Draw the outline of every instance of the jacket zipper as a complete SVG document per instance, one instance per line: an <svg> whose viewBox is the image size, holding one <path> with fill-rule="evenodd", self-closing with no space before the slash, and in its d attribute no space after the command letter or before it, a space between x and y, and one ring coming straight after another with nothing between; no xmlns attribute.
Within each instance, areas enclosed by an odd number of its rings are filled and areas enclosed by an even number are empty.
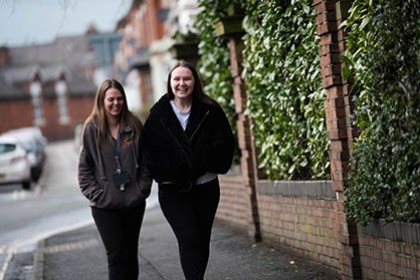
<svg viewBox="0 0 420 280"><path fill-rule="evenodd" d="M209 115L210 111L208 109L206 113L207 114L205 114L195 130L191 136L189 140L190 144L192 141L194 136L195 136L199 129L201 127L205 120L208 115Z"/></svg>
<svg viewBox="0 0 420 280"><path fill-rule="evenodd" d="M185 157L190 168L192 168L192 165L185 151L182 147L182 146L178 140L172 132L166 125L163 121L162 119L161 122L165 128L169 131L169 132L173 139L174 138L179 147L182 151ZM193 138L200 128L208 115L210 113L209 111L209 109L201 120L197 127L189 139L187 138L185 132L183 134L186 139L190 144L193 139ZM195 182L191 182L191 184L188 189L182 190L182 192L186 192L190 190L192 187L194 183Z"/></svg>
<svg viewBox="0 0 420 280"><path fill-rule="evenodd" d="M186 153L181 144L172 132L166 125L161 119L161 122L163 125L168 131L179 147L182 151L187 161L188 165L189 165L191 169L192 167L192 165Z"/></svg>

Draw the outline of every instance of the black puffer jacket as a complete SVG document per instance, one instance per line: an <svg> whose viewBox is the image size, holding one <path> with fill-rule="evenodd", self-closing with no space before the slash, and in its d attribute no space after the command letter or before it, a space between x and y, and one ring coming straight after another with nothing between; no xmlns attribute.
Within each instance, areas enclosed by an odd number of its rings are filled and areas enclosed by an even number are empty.
<svg viewBox="0 0 420 280"><path fill-rule="evenodd" d="M144 127L142 141L146 158L146 164L152 176L158 183L167 182L172 182L182 191L188 191L197 179L207 172L225 174L229 169L232 163L235 143L230 125L222 109L214 100L212 105L198 101L193 102L189 119L185 133L172 108L168 96L164 95L152 108Z"/></svg>

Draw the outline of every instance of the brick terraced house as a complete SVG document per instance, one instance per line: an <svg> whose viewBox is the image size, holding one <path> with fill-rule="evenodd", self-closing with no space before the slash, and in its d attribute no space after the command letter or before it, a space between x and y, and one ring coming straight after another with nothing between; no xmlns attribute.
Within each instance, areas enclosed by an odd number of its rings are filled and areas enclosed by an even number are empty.
<svg viewBox="0 0 420 280"><path fill-rule="evenodd" d="M73 138L73 131L75 126L85 120L92 108L96 91L95 76L98 70L99 62L88 40L89 34L77 36L58 37L52 43L17 47L0 47L0 118L4 121L0 122L0 134L8 130L28 126L38 126L49 141Z"/></svg>

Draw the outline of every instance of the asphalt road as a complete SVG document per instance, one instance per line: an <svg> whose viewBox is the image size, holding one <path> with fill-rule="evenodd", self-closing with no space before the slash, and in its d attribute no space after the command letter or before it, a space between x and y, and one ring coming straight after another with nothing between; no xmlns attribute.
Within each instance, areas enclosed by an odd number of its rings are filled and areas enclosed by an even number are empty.
<svg viewBox="0 0 420 280"><path fill-rule="evenodd" d="M53 236L88 226L93 225L93 221L88 203L79 190L77 179L77 172L78 152L72 141L48 143L46 150L46 160L42 176L37 185L33 184L30 191L23 190L21 186L15 185L6 186L0 189L0 280L22 280L31 279L34 272L34 256L38 242ZM157 205L156 187L148 200L148 208Z"/></svg>
<svg viewBox="0 0 420 280"><path fill-rule="evenodd" d="M55 234L84 226L93 223L86 200L80 193L77 182L77 152L70 140L65 142L48 143L46 150L46 160L42 177L37 184L33 184L30 190L26 191L19 186L1 186L0 199L0 279L26 279L26 274L30 274L33 269L31 259L38 241ZM12 268L18 268L17 272Z"/></svg>

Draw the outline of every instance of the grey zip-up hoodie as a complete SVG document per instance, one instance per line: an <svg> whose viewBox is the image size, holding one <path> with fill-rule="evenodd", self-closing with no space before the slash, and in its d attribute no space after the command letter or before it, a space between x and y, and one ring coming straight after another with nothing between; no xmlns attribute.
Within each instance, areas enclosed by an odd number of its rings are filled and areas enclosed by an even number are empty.
<svg viewBox="0 0 420 280"><path fill-rule="evenodd" d="M82 138L82 146L80 151L78 169L78 176L79 184L82 194L90 201L90 206L107 209L111 209L132 208L137 207L150 195L152 179L144 163L144 159L140 143L140 136L137 141L131 137L132 128L128 125L120 135L121 143L120 155L122 170L128 174L130 182L125 185L123 191L113 182L113 176L116 170L116 162L114 154L114 150L115 140L112 142L106 139L102 139L97 146L97 125L94 123L88 123L84 130ZM137 119L140 131L142 128L141 122Z"/></svg>

